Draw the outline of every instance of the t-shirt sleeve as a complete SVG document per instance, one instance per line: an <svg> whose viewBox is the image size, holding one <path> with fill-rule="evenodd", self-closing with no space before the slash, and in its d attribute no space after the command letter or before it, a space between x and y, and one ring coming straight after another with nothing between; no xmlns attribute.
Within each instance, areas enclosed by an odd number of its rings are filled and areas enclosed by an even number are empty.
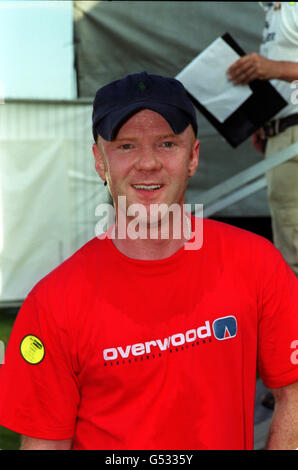
<svg viewBox="0 0 298 470"><path fill-rule="evenodd" d="M73 438L75 425L79 400L79 392L76 374L72 365L69 334L63 312L53 313L45 302L40 303L34 287L24 302L18 314L5 352L4 363L0 368L0 424L18 433L41 439L59 440Z"/></svg>
<svg viewBox="0 0 298 470"><path fill-rule="evenodd" d="M278 250L272 245L268 243L264 248L262 252L262 265L259 269L259 273L261 285L259 300L258 345L258 367L260 375L265 385L270 388L279 388L290 384L298 380L298 370L297 355L294 350L297 346L298 334L298 281L293 272L286 263Z"/></svg>
<svg viewBox="0 0 298 470"><path fill-rule="evenodd" d="M284 35L286 37L290 44L294 44L298 46L298 3L292 4L284 2L281 9L281 13L282 19L281 24L281 28Z"/></svg>

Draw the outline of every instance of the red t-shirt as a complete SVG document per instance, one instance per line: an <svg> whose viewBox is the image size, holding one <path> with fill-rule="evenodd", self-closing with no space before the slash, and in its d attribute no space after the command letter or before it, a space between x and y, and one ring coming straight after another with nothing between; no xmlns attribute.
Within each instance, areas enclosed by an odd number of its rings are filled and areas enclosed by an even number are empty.
<svg viewBox="0 0 298 470"><path fill-rule="evenodd" d="M148 261L130 259L119 252L110 240L93 239L38 283L29 294L18 315L6 350L5 363L0 369L0 424L22 434L38 438L55 440L73 438L73 449L180 449L251 449L253 445L254 398L257 360L261 377L269 388L281 387L298 380L298 367L291 358L291 344L298 336L297 280L277 249L269 242L261 237L225 224L204 219L203 247L195 251L181 249L167 259Z"/></svg>

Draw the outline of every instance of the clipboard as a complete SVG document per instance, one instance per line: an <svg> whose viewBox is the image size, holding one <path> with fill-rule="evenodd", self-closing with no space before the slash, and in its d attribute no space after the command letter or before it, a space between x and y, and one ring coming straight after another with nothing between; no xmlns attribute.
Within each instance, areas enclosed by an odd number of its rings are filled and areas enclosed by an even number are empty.
<svg viewBox="0 0 298 470"><path fill-rule="evenodd" d="M186 86L185 87L188 94L194 105L206 118L214 127L227 141L234 149L248 138L266 122L270 119L288 104L287 102L271 84L269 81L259 80L254 80L248 84L253 93L231 114L221 123L214 115L210 113L197 97L190 93ZM231 36L228 32L220 37L240 56L246 55L243 50Z"/></svg>

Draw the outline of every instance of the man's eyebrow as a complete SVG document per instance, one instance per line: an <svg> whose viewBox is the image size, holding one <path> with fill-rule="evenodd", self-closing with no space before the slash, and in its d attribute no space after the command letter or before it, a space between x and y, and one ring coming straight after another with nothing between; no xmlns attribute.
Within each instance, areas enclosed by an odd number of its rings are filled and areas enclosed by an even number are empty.
<svg viewBox="0 0 298 470"><path fill-rule="evenodd" d="M129 137L119 138L115 137L117 138L112 141L112 142L119 143L117 142L129 141L127 140L132 141L137 140L137 137Z"/></svg>
<svg viewBox="0 0 298 470"><path fill-rule="evenodd" d="M167 134L159 136L159 138L163 139L168 138L174 138L179 139L179 135L172 133L168 134Z"/></svg>
<svg viewBox="0 0 298 470"><path fill-rule="evenodd" d="M133 141L138 140L138 137L130 136L126 136L128 137L123 137L114 139L113 142L117 143L122 142ZM170 134L165 134L154 136L158 139L164 139L169 138L174 139L179 139L180 137L179 135L172 133L168 133Z"/></svg>

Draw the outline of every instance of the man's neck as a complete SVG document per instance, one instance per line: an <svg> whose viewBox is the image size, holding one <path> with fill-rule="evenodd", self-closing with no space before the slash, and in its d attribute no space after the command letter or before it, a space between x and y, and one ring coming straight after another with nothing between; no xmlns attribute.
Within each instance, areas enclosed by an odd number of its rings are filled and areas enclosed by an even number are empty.
<svg viewBox="0 0 298 470"><path fill-rule="evenodd" d="M112 239L115 246L121 253L130 258L141 260L159 260L167 258L174 254L187 243L191 233L191 226L189 218L186 220L187 216L185 215L185 219L181 220L180 232L181 236L179 238L173 236L174 233L172 224L170 224L169 233L169 237L164 238L161 229L159 225L157 238L152 238L150 235L150 227L148 227L146 232L148 236L144 239L140 238L133 239L128 236L122 238L118 236L117 227L116 224L115 235ZM183 222L184 221L185 226L183 229Z"/></svg>
<svg viewBox="0 0 298 470"><path fill-rule="evenodd" d="M180 240L144 240L140 239L134 240L124 239L126 240L118 239L114 239L113 242L117 249L123 254L128 257L133 259L144 260L158 260L167 258L171 256L179 250L187 242Z"/></svg>

